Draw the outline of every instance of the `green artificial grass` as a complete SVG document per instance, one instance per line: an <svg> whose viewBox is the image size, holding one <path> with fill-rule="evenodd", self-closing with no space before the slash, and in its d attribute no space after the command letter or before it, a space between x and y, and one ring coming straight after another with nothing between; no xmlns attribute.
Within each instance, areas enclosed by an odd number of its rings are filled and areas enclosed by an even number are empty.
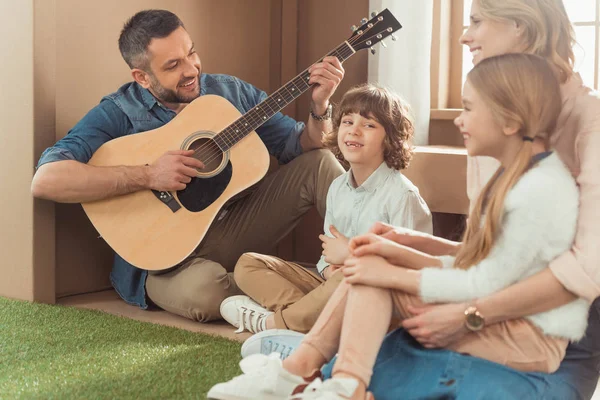
<svg viewBox="0 0 600 400"><path fill-rule="evenodd" d="M207 391L215 384L239 374L240 344L226 339L153 324L140 322L95 311L17 301L0 298L0 399L205 399Z"/></svg>

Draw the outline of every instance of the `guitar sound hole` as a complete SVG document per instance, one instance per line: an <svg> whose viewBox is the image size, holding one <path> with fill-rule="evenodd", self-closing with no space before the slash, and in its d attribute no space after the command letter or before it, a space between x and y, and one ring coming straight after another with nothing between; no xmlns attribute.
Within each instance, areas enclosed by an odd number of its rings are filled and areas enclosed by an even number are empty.
<svg viewBox="0 0 600 400"><path fill-rule="evenodd" d="M192 212L198 212L203 210L210 206L214 201L218 199L227 187L231 179L233 170L231 162L229 160L224 169L218 174L212 177L202 178L193 178L184 190L177 191L177 196L183 207Z"/></svg>
<svg viewBox="0 0 600 400"><path fill-rule="evenodd" d="M204 163L205 167L199 171L202 173L209 174L218 169L222 162L224 157L223 153L214 140L210 138L200 138L192 142L188 149L194 150L198 153L194 156Z"/></svg>

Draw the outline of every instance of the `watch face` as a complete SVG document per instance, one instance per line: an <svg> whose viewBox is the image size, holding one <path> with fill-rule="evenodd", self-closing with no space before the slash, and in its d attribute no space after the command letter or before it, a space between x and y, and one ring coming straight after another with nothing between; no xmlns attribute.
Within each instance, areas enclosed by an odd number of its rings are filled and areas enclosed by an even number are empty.
<svg viewBox="0 0 600 400"><path fill-rule="evenodd" d="M478 330L482 328L483 326L483 318L479 315L475 313L471 313L466 316L466 321L469 328L473 330Z"/></svg>

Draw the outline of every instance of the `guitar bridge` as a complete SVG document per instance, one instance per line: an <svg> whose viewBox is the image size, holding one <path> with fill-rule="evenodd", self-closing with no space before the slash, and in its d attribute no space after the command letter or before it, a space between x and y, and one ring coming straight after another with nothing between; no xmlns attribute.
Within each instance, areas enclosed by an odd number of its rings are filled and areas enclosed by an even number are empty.
<svg viewBox="0 0 600 400"><path fill-rule="evenodd" d="M177 202L175 198L171 193L166 191L162 191L152 190L153 194L162 202L170 208L172 212L174 212L178 211L181 207L181 205Z"/></svg>

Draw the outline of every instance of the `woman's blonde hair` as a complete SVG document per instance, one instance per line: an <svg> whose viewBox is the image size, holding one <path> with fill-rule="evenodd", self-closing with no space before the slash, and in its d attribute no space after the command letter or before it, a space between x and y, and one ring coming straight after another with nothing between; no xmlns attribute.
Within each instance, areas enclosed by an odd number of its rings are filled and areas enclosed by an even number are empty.
<svg viewBox="0 0 600 400"><path fill-rule="evenodd" d="M523 28L524 43L527 47L524 52L538 55L545 58L559 69L561 82L565 81L573 74L574 62L573 46L575 42L575 36L573 28L567 14L562 0L477 0L479 5L481 15L485 18L500 21L513 21Z"/></svg>
<svg viewBox="0 0 600 400"><path fill-rule="evenodd" d="M555 130L556 122L561 109L560 87L556 71L546 59L530 54L506 54L484 59L473 68L467 76L467 80L491 112L496 121L502 126L513 124L519 129L517 134L524 138L540 137L547 140L549 134ZM504 213L504 202L507 194L517 182L531 167L533 142L529 140L523 140L523 144L514 161L504 170L500 168L484 188L470 213L463 243L455 261L455 267L467 269L481 261L488 256L500 232ZM483 214L486 220L481 224Z"/></svg>
<svg viewBox="0 0 600 400"><path fill-rule="evenodd" d="M400 170L408 166L413 154L413 150L410 142L414 133L414 127L409 105L399 96L386 88L370 84L360 84L349 89L344 95L338 107L335 107L335 114L333 120L333 131L324 135L322 142L325 147L329 148L340 162L348 169L349 165L338 146L338 130L343 116L352 113L357 113L366 118L373 119L384 127L386 134L384 141L384 160L389 168Z"/></svg>

